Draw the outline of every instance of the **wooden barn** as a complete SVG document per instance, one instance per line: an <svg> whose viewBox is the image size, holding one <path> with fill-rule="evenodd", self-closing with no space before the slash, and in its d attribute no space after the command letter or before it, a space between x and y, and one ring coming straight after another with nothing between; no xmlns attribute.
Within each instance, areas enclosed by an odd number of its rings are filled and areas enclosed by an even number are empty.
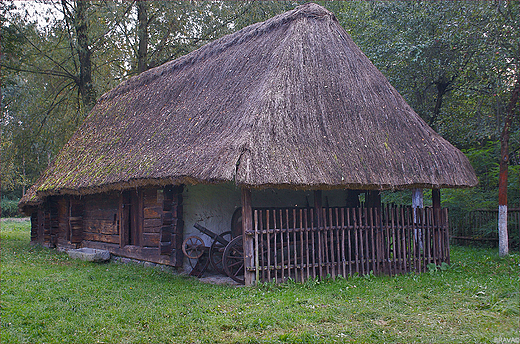
<svg viewBox="0 0 520 344"><path fill-rule="evenodd" d="M19 204L22 211L32 217L31 241L51 247L104 249L115 255L179 267L195 261L202 270L207 260L241 282L297 280L326 276L423 271L429 263L449 262L447 210L440 208L440 188L474 187L478 181L466 156L431 129L414 111L354 43L331 12L311 2L210 43L185 56L135 76L102 96L82 125ZM432 189L433 208L391 207L380 204L382 190Z"/></svg>

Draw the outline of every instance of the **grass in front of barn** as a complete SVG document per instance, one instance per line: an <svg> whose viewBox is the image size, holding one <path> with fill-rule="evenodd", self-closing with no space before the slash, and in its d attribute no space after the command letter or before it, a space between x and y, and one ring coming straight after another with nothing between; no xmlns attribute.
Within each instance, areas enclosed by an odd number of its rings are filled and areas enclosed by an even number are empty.
<svg viewBox="0 0 520 344"><path fill-rule="evenodd" d="M496 250L452 247L452 264L448 269L432 268L430 273L404 275L393 277L360 277L330 281L310 281L304 284L288 283L281 285L266 284L255 287L237 287L202 284L197 280L138 265L98 264L69 259L67 255L29 244L29 222L1 221L1 341L5 343L28 342L118 343L175 342L456 342L494 342L519 338L519 255L515 254L503 259L498 258Z"/></svg>

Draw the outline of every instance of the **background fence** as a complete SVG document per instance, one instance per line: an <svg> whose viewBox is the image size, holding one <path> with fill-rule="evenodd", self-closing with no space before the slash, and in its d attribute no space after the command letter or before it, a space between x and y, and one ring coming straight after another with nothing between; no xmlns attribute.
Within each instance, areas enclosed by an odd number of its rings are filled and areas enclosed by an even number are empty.
<svg viewBox="0 0 520 344"><path fill-rule="evenodd" d="M452 230L452 242L461 245L482 245L494 247L498 245L498 209L478 209L468 213L460 218L451 220ZM511 249L519 249L520 218L520 212L518 208L508 209L508 227L509 245Z"/></svg>
<svg viewBox="0 0 520 344"><path fill-rule="evenodd" d="M255 209L253 221L254 230L247 233L247 240L253 240L253 265L247 267L248 271L254 272L258 281L271 281L282 282L290 278L302 282L310 278L322 277L350 276L357 274L397 274L412 271L422 272L428 270L428 264L440 265L444 262L449 263L449 239L447 210L428 208L414 210L410 207L384 206L380 208L323 208L321 212L308 208Z"/></svg>

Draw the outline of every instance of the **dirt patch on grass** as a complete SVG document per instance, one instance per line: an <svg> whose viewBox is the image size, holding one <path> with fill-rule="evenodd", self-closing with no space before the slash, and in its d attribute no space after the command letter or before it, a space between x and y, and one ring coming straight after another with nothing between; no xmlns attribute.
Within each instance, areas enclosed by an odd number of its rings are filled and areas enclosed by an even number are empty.
<svg viewBox="0 0 520 344"><path fill-rule="evenodd" d="M203 283L222 285L243 286L232 279L230 277L218 274L204 274L203 277L199 278L199 281Z"/></svg>

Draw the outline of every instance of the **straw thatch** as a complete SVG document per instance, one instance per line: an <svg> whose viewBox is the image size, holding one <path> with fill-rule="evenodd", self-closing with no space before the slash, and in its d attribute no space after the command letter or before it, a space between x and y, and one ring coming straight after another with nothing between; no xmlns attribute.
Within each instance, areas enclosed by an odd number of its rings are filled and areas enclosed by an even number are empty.
<svg viewBox="0 0 520 344"><path fill-rule="evenodd" d="M238 185L261 187L387 189L407 187L471 187L478 182L467 158L428 126L410 107L354 43L332 13L315 4L306 4L262 23L258 23L208 44L187 55L134 77L102 96L88 117L22 202L36 201L35 192L40 196L64 193L81 194L155 184L234 182Z"/></svg>

